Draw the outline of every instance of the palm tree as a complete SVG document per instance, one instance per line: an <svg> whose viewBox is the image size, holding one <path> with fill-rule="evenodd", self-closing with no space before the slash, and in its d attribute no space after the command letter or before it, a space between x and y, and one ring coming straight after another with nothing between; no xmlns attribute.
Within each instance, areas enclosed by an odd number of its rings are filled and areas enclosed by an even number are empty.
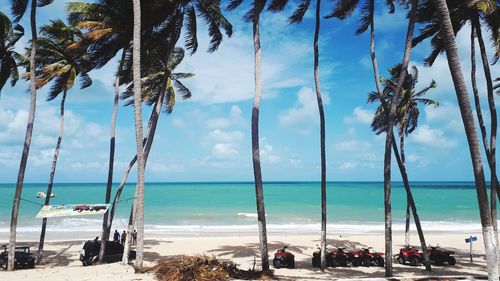
<svg viewBox="0 0 500 281"><path fill-rule="evenodd" d="M37 70L36 85L37 89L41 88L53 81L47 100L52 101L62 93L60 108L60 115L59 134L54 152L45 201L44 205L49 205L58 158L63 136L64 122L64 109L67 93L74 85L77 77L80 77L81 90L88 87L93 83L89 76L84 70L85 64L85 49L79 48L70 48L74 43L82 37L82 33L77 28L66 26L61 20L53 21L49 24L41 27L40 37L37 40L38 49L36 55L36 62ZM46 232L47 218L43 218L37 258L37 263L42 263L44 242Z"/></svg>
<svg viewBox="0 0 500 281"><path fill-rule="evenodd" d="M163 56L167 58L180 37L180 31L185 23L185 47L193 54L198 49L197 34L197 21L196 14L200 15L208 26L210 38L209 52L216 51L223 39L222 28L228 37L232 35L232 26L222 14L219 2L193 1L186 2L170 1L157 1L143 6L143 12L149 16L143 20L143 43L152 40L157 44L161 41L169 42L170 46L164 49ZM106 64L119 50L123 50L118 73L115 82L115 103L112 120L115 120L118 102L118 85L126 83L120 80L123 72L130 71L125 69L123 65L130 48L132 8L129 1L109 0L102 0L97 3L71 3L68 7L71 13L69 18L70 22L80 27L88 29L87 37L90 42L89 50L95 59L97 68ZM106 202L109 202L112 182L113 142L114 121L112 124L112 130L107 190L106 195ZM107 225L103 231L103 239L108 239L111 227L112 217L111 211L102 223ZM152 118L148 124L148 135L154 135L158 118ZM118 189L121 191L131 169L135 162L135 155L126 172ZM146 154L150 149L153 141L151 137L149 142L144 141ZM101 254L105 248L101 246ZM154 25L155 31L151 32Z"/></svg>
<svg viewBox="0 0 500 281"><path fill-rule="evenodd" d="M155 132L158 118L163 108L166 113L172 113L176 100L177 93L180 93L182 99L187 99L191 97L191 91L179 80L194 76L194 74L188 73L172 73L181 62L184 57L184 50L181 48L175 48L167 63L163 56L154 55L146 56L147 62L142 61L143 66L148 65L148 67L143 67L143 78L141 79L142 95L143 101L148 105L153 105L153 109L149 120L145 138L143 138L145 165L147 162ZM127 169L116 191L112 205L111 204L110 218L109 222L112 223L116 208L130 171L137 160L135 155ZM133 84L130 84L120 98L128 101L124 105L133 105ZM165 69L169 69L165 77ZM125 65L130 64L128 60Z"/></svg>
<svg viewBox="0 0 500 281"><path fill-rule="evenodd" d="M15 51L14 47L17 42L24 34L24 30L22 26L18 24L13 25L9 18L4 14L0 12L0 82L0 97L1 95L1 91L4 86L10 78L11 86L14 87L19 78L18 65L16 59L19 59L20 55Z"/></svg>
<svg viewBox="0 0 500 281"><path fill-rule="evenodd" d="M45 0L37 1L31 0L30 22L32 37L32 43L29 67L31 73L30 76L30 107L28 116L28 120L23 148L13 202L12 209L10 228L8 261L7 270L12 271L14 270L14 263L16 236L17 222L18 218L20 201L29 152L31 143L36 106L35 66L36 44L37 35L36 20L36 8L50 4L54 0ZM29 1L25 0L11 0L12 5L11 10L14 17L14 23L18 23L24 15Z"/></svg>
<svg viewBox="0 0 500 281"><path fill-rule="evenodd" d="M391 196L391 149L393 137L392 128L394 121L396 106L402 84L406 75L406 70L410 55L411 40L415 22L415 16L417 5L417 0L411 0L412 7L409 16L409 21L407 34L405 44L405 49L402 64L402 70L399 77L394 97L394 100L389 111L389 117L386 135L384 162L384 195L385 217L385 253L386 257L392 257L392 231ZM372 0L366 2L362 9L362 17L361 24L355 34L362 34L370 27L371 38L370 45L370 50L374 72L376 87L378 92L382 97L383 93L379 84L379 79L378 68L375 54L374 43L374 1ZM335 17L340 19L344 19L353 14L359 2L357 1L343 0L345 1L338 1L334 11L326 18ZM388 259L385 265L385 273L386 277L392 276L392 260ZM392 0L386 1L390 9L390 13L394 12L394 4ZM410 1L398 1L408 7Z"/></svg>
<svg viewBox="0 0 500 281"><path fill-rule="evenodd" d="M260 102L262 93L261 64L260 24L260 16L266 5L267 0L254 0L251 7L244 17L245 22L252 22L253 32L253 36L254 56L255 60L254 67L255 91L253 103L251 128L252 136L252 156L255 185L256 198L257 216L258 221L261 261L262 270L265 271L269 270L269 264L266 223L264 199L259 144L259 120ZM243 0L229 0L228 10L233 10L240 6Z"/></svg>
<svg viewBox="0 0 500 281"><path fill-rule="evenodd" d="M450 2L450 16L453 28L456 35L468 21L471 26L471 80L473 91L477 116L482 139L483 146L490 171L491 193L491 198L496 197L500 198L500 188L496 171L496 151L497 117L496 108L494 98L493 80L492 78L481 28L481 20L491 33L491 38L497 51L493 61L493 65L498 59L498 54L500 54L500 42L499 35L500 23L498 19L500 16L500 10L493 0L480 0L476 1L456 1ZM434 9L432 4L426 2L419 10L417 18L419 22L426 23L421 29L420 35L413 39L413 45L416 45L426 39L431 37L432 52L425 60L427 65L432 66L438 55L444 51L444 46L439 31L440 29L438 20L434 13ZM476 36L480 47L480 51L483 69L486 80L488 103L491 118L490 131L490 142L488 145L488 138L479 100L476 80L475 41ZM496 230L496 200L491 199L491 209L494 226Z"/></svg>
<svg viewBox="0 0 500 281"><path fill-rule="evenodd" d="M413 214L425 260L426 270L431 270L430 263L428 259L427 250L425 239L410 187L406 170L404 147L405 138L416 129L418 123L419 111L418 104L439 106L437 102L431 99L423 98L424 95L431 89L436 87L436 83L433 81L425 88L415 93L415 87L418 81L418 71L416 67L412 67L412 71L406 76L401 93L402 97L399 104L397 105L396 122L400 138L400 154L395 141L393 138L393 149L403 180L407 196L406 220L405 231L405 245L410 245L409 235L410 217L410 209ZM371 127L377 135L387 131L387 114L389 106L392 100L401 68L400 64L388 69L392 79L382 79L384 86L384 97L380 96L377 92L371 92L368 97L368 103L380 102L375 114Z"/></svg>
<svg viewBox="0 0 500 281"><path fill-rule="evenodd" d="M477 135L468 94L463 75L459 58L449 11L445 0L432 0L435 8L436 14L440 24L440 34L447 56L448 64L453 81L462 118L468 142L476 185L477 194L484 242L486 255L488 276L488 280L498 280L499 276L498 267L498 247L494 232L491 214L489 207L486 185L479 146L480 146Z"/></svg>
<svg viewBox="0 0 500 281"><path fill-rule="evenodd" d="M320 150L321 172L321 239L321 259L320 266L322 270L326 267L326 246L327 216L326 193L326 156L325 133L325 118L321 93L320 88L320 83L318 67L319 65L319 52L318 43L320 27L320 20L321 0L316 0L315 23L315 28L313 45L314 53L314 68L313 73L314 77L316 94L320 120ZM289 19L289 23L300 23L303 19L304 16L310 5L310 0L302 0L293 14ZM279 12L283 11L288 1L278 0L273 0L269 6L268 10L275 12Z"/></svg>
<svg viewBox="0 0 500 281"><path fill-rule="evenodd" d="M143 263L144 224L144 172L145 166L142 141L143 137L142 116L142 110L141 77L141 5L140 0L133 0L133 13L134 17L133 34L133 69L134 91L134 115L136 135L137 159L137 167L138 173L136 191L136 198L134 201L137 219L137 234L138 238L137 243L137 251L136 266L142 269ZM129 225L128 233L130 234L132 230ZM128 252L128 247L126 247L125 252Z"/></svg>

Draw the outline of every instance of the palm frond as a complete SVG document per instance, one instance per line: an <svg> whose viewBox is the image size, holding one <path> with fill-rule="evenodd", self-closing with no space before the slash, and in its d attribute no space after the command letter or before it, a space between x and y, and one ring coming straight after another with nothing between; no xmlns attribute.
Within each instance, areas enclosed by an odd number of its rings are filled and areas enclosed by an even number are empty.
<svg viewBox="0 0 500 281"><path fill-rule="evenodd" d="M326 18L330 18L334 17L342 20L352 15L354 12L359 2L359 0L346 0L342 1L336 1L336 4L334 9L330 14L326 16Z"/></svg>
<svg viewBox="0 0 500 281"><path fill-rule="evenodd" d="M188 99L192 96L191 92L183 83L178 80L173 80L173 84L178 93L180 93L183 99Z"/></svg>
<svg viewBox="0 0 500 281"><path fill-rule="evenodd" d="M11 12L14 17L13 23L18 23L24 15L26 11L28 2L28 0L12 0Z"/></svg>
<svg viewBox="0 0 500 281"><path fill-rule="evenodd" d="M282 12L285 8L289 1L290 0L272 0L270 4L269 5L267 10L273 12Z"/></svg>
<svg viewBox="0 0 500 281"><path fill-rule="evenodd" d="M243 1L244 0L230 0L228 6L225 8L230 11L231 11L235 9L240 6Z"/></svg>
<svg viewBox="0 0 500 281"><path fill-rule="evenodd" d="M84 89L90 87L92 84L92 80L88 73L84 73L80 74L80 83L81 87L79 88Z"/></svg>
<svg viewBox="0 0 500 281"><path fill-rule="evenodd" d="M362 7L361 12L361 23L355 33L357 35L359 35L365 32L371 24L373 20L374 7L373 6L373 1L369 1Z"/></svg>
<svg viewBox="0 0 500 281"><path fill-rule="evenodd" d="M293 16L290 16L288 20L290 24L296 23L300 23L302 20L309 7L310 3L310 0L301 0L300 4L299 5L292 15Z"/></svg>
<svg viewBox="0 0 500 281"><path fill-rule="evenodd" d="M187 17L186 18L186 24L185 45L188 50L190 50L190 55L194 54L197 50L198 46L197 35L197 29L196 14L195 9L193 5L190 5L187 10L186 13Z"/></svg>

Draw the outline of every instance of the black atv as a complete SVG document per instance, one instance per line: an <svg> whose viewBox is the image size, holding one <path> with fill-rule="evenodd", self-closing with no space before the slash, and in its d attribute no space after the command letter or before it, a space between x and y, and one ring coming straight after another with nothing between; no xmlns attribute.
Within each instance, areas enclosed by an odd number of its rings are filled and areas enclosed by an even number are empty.
<svg viewBox="0 0 500 281"><path fill-rule="evenodd" d="M15 246L15 259L14 268L34 268L36 259L34 255L31 252L29 246ZM0 267L6 269L8 262L8 249L7 245L3 245L3 250L0 254Z"/></svg>
<svg viewBox="0 0 500 281"><path fill-rule="evenodd" d="M99 260L99 253L101 245L101 241L90 240L85 242L80 252L80 260L84 266L92 265ZM112 263L121 261L123 257L124 250L124 246L118 242L110 241L106 241L105 253L102 262L107 263ZM136 258L136 251L130 250L129 255L129 260L132 260Z"/></svg>

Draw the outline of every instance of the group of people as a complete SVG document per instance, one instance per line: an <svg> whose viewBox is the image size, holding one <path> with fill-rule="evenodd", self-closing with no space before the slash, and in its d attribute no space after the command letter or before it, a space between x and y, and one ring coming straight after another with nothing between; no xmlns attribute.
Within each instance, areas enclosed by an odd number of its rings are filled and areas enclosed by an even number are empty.
<svg viewBox="0 0 500 281"><path fill-rule="evenodd" d="M126 241L126 238L127 234L125 230L124 229L120 236L120 234L116 229L113 236L113 241L115 242L119 242L123 245L125 245ZM131 235L132 235L130 241L132 245L136 245L137 241L137 233L135 229L134 229Z"/></svg>

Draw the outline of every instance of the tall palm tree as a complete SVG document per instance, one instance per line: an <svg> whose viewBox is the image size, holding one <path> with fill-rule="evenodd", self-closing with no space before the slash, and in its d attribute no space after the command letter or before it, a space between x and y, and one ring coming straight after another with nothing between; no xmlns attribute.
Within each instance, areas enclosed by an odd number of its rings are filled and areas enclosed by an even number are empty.
<svg viewBox="0 0 500 281"><path fill-rule="evenodd" d="M54 0L42 0L38 1L32 0L11 0L12 5L11 10L14 17L14 22L18 23L24 15L25 12L29 3L31 3L30 22L32 39L32 44L29 67L31 73L30 76L30 106L25 137L18 175L16 184L16 188L13 200L10 228L8 261L7 270L11 271L14 270L14 263L17 223L18 218L20 201L29 152L31 143L36 106L35 66L36 44L37 35L36 20L36 8L50 4Z"/></svg>
<svg viewBox="0 0 500 281"><path fill-rule="evenodd" d="M216 51L223 39L222 28L228 37L232 35L232 27L228 20L222 15L219 1L199 1L152 1L142 7L143 12L149 16L143 19L143 36L142 41L146 42L153 37L156 42L164 41L170 44L164 51L163 57L167 58L180 37L180 31L184 25L185 35L185 45L192 55L198 49L197 32L197 14L202 17L204 22L208 25L210 40L209 52ZM110 0L101 0L97 3L71 3L68 7L71 13L69 18L70 22L88 30L87 37L90 42L89 52L95 57L96 67L100 67L106 64L119 50L123 50L118 73L115 82L115 106L113 112L117 110L118 85L127 83L120 80L123 72L127 71L123 65L130 47L132 8L130 1ZM108 174L108 183L106 195L106 202L108 202L111 190L113 153L113 136L111 136L110 162ZM108 239L111 227L112 218L111 211L103 223L103 239ZM152 118L148 124L148 135L154 135L158 118ZM126 171L118 190L121 190L135 161L135 155ZM153 140L151 137L148 142L144 141L145 145L145 153L150 150ZM101 246L101 254L105 248ZM112 133L114 127L112 122ZM114 114L112 120L116 118Z"/></svg>
<svg viewBox="0 0 500 281"><path fill-rule="evenodd" d="M391 149L393 137L392 130L392 125L395 114L395 108L396 101L391 106L389 117L389 126L386 135L384 162L384 195L385 217L385 255L388 257L392 256L392 240L391 195L391 173L390 169L391 157ZM383 95L379 82L379 78L378 67L375 54L374 25L374 12L375 4L373 0L368 0L361 9L362 18L360 27L357 29L356 34L363 34L370 26L370 50L374 73L376 87L379 94ZM411 37L413 33L415 19L416 5L416 1L411 1L412 10L410 11L408 28L404 55L402 63L403 67L398 80L398 85L393 99L399 99L399 92L406 73L406 69L409 59L410 53L408 39L411 44ZM335 17L340 19L344 19L353 14L359 2L358 0L353 1L349 0L338 1L334 11L326 18ZM385 274L387 277L392 276L392 260L388 259L385 266ZM389 0L385 2L389 7L389 12L394 13L394 4L392 0ZM410 1L397 1L408 7Z"/></svg>
<svg viewBox="0 0 500 281"><path fill-rule="evenodd" d="M134 91L134 114L136 137L137 159L137 169L138 173L136 191L136 200L134 200L134 205L136 205L137 225L137 251L136 266L142 269L143 263L144 226L144 169L145 167L144 162L143 145L142 141L143 137L142 116L142 110L141 77L141 5L140 0L133 0L133 13L134 17L133 34L133 69ZM130 234L133 229L129 229L128 233ZM128 248L124 250L128 253Z"/></svg>
<svg viewBox="0 0 500 281"><path fill-rule="evenodd" d="M47 101L52 101L62 93L60 105L60 114L59 135L57 140L53 157L45 201L44 205L49 205L57 164L60 149L62 141L64 126L64 110L67 92L74 86L77 77L80 77L81 90L88 87L93 83L89 76L84 70L86 62L85 49L79 48L72 48L72 45L82 37L82 33L76 28L68 26L60 20L56 20L47 25L41 27L40 37L37 40L38 49L36 55L36 85L37 89L41 88L53 81L52 86L48 95ZM47 218L43 218L37 257L37 263L41 263L43 256L43 251L47 222Z"/></svg>
<svg viewBox="0 0 500 281"><path fill-rule="evenodd" d="M255 91L253 103L251 128L252 142L252 156L256 198L257 217L258 221L261 261L262 271L269 271L269 264L267 236L264 199L261 167L259 143L259 118L260 104L262 92L261 63L260 22L260 16L266 5L267 0L254 0L249 10L245 15L243 19L247 22L252 22L254 54L254 69ZM240 6L243 0L229 0L228 10L233 10Z"/></svg>
<svg viewBox="0 0 500 281"><path fill-rule="evenodd" d="M491 213L489 207L487 191L478 139L475 126L468 94L462 71L449 11L445 0L432 0L440 26L440 35L446 52L448 64L454 85L461 114L468 142L476 185L476 189L480 214L482 229L486 255L488 276L488 280L498 280L499 276L498 267L498 247L493 228Z"/></svg>
<svg viewBox="0 0 500 281"><path fill-rule="evenodd" d="M497 124L497 115L494 97L493 81L490 69L481 27L484 26L490 33L492 42L497 51L494 56L493 65L497 62L500 51L500 39L499 35L500 25L500 9L493 0L487 0L467 1L463 0L450 2L450 17L455 35L457 34L468 21L471 27L471 80L473 91L477 116L482 139L483 146L490 171L491 193L491 198L496 197L500 198L500 187L496 170L496 146ZM438 55L444 51L444 46L439 32L440 28L438 19L435 15L434 7L430 1L426 1L419 9L417 20L425 24L420 30L420 34L413 39L413 45L416 45L428 38L431 38L432 53L426 58L426 65L432 66ZM476 36L480 47L480 51L483 69L486 80L488 103L491 118L490 129L490 141L488 145L488 138L480 105L475 74L476 67L475 58L475 40ZM496 230L496 200L491 199L491 205L492 215L494 218L493 223Z"/></svg>
<svg viewBox="0 0 500 281"><path fill-rule="evenodd" d="M173 72L181 62L184 56L184 50L181 48L175 48L167 63L163 56L158 56L158 54L148 57L145 63L143 59L143 76L141 85L142 89L142 99L148 105L153 105L153 109L149 120L145 138L143 140L145 165L147 162L155 132L158 117L164 107L165 113L172 113L176 100L177 92L183 100L191 97L191 91L179 80L194 76L194 74L188 73L177 73ZM115 211L130 171L137 160L136 155L128 165L125 175L120 182L111 205L110 218L109 223L113 222ZM125 105L133 105L133 85L132 83L120 97L126 101ZM165 69L167 69L167 75L165 76ZM124 63L129 65L129 62Z"/></svg>
<svg viewBox="0 0 500 281"><path fill-rule="evenodd" d="M13 25L8 16L1 12L0 13L0 82L0 97L1 95L1 91L4 86L10 78L11 86L14 87L19 78L18 65L17 60L21 55L15 51L14 47L17 42L24 34L24 30L22 26L18 24Z"/></svg>
<svg viewBox="0 0 500 281"><path fill-rule="evenodd" d="M425 88L417 92L415 91L415 87L418 81L418 71L416 67L412 67L412 71L406 76L401 92L402 96L400 102L397 106L396 121L400 139L400 154L397 148L395 139L392 145L401 174L407 195L406 221L405 228L405 245L410 245L409 235L410 217L410 210L413 214L422 249L424 253L425 263L427 270L431 270L430 263L428 259L425 239L408 180L405 158L405 149L404 145L406 137L415 130L418 124L419 111L418 104L439 106L437 102L431 99L423 98L424 95L431 89L436 87L436 83L433 81ZM371 92L368 97L368 103L380 102L371 125L376 134L381 134L387 130L387 114L389 106L392 100L401 68L400 64L388 69L391 75L391 79L382 79L384 86L384 97L380 96L377 92Z"/></svg>
<svg viewBox="0 0 500 281"><path fill-rule="evenodd" d="M319 69L319 52L318 43L320 28L320 21L321 17L320 13L321 7L321 0L316 0L315 21L315 28L313 44L314 56L314 66L313 73L315 84L315 88L319 113L320 123L320 150L321 172L321 237L320 239L321 243L320 268L323 270L326 266L326 242L327 220L326 189L326 163L325 118L321 93L320 88ZM302 0L293 14L289 19L289 23L300 23L303 19L304 16L310 5L311 0ZM269 6L268 10L275 12L279 12L283 11L288 1L280 0L273 0Z"/></svg>

